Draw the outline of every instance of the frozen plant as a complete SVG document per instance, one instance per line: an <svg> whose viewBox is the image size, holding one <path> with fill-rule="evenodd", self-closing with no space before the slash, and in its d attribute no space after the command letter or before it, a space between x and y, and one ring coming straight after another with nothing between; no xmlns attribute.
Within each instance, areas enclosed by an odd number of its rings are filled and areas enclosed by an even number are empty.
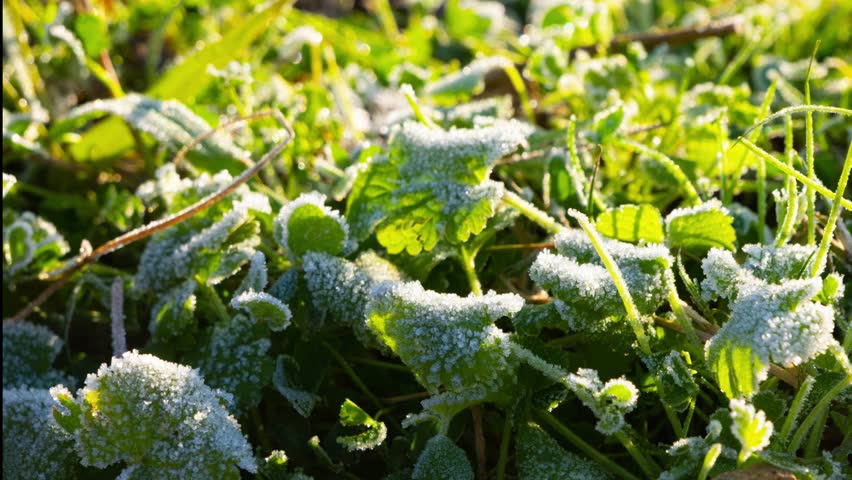
<svg viewBox="0 0 852 480"><path fill-rule="evenodd" d="M59 383L69 382L67 378L60 372L52 368L53 362L61 350L63 341L46 327L25 321L11 323L4 323L2 331L3 339L3 388L27 387L38 388L48 388Z"/></svg>
<svg viewBox="0 0 852 480"><path fill-rule="evenodd" d="M165 361L151 355L141 354L134 350L112 360L110 365L102 364L97 373L88 375L84 386L74 395L63 386L53 387L50 392L57 404L54 416L60 425L74 436L75 448L83 465L103 468L118 463L126 466L118 478L125 480L153 478L168 478L178 480L189 480L201 478L233 478L239 475L238 468L251 472L258 471L250 447L237 422L227 411L226 404L232 400L230 394L207 387L198 371L189 367Z"/></svg>
<svg viewBox="0 0 852 480"><path fill-rule="evenodd" d="M29 274L38 274L45 273L59 266L59 259L69 252L69 245L53 224L42 218L30 212L14 212L4 208L3 215L3 283L12 283L19 277Z"/></svg>
<svg viewBox="0 0 852 480"><path fill-rule="evenodd" d="M283 206L275 219L275 238L287 253L290 258L295 261L310 251L323 252L335 255L352 251L356 245L349 239L349 226L339 213L325 205L326 197L318 192L309 192L301 195L297 198Z"/></svg>

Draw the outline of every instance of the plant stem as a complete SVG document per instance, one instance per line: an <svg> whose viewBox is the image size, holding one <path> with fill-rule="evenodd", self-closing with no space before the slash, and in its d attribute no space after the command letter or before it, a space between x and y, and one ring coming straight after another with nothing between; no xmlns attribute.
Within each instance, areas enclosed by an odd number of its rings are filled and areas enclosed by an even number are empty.
<svg viewBox="0 0 852 480"><path fill-rule="evenodd" d="M408 367L384 361L358 357L351 358L354 363L359 363L361 364L384 369L409 373L411 372Z"/></svg>
<svg viewBox="0 0 852 480"><path fill-rule="evenodd" d="M814 147L813 128L813 113L809 111L806 114L806 159L808 174L808 178L813 181L815 180ZM811 246L815 245L815 191L810 187L806 189L808 225L807 232L808 245ZM806 75L804 92L805 94L805 104L811 105L810 78L813 62L820 42L817 40L813 53L810 59Z"/></svg>
<svg viewBox="0 0 852 480"><path fill-rule="evenodd" d="M562 423L558 419L548 412L542 410L536 412L536 416L542 421L550 426L573 445L598 463L607 470L623 479L630 480L638 480L640 479L613 461L607 456L603 454L588 443Z"/></svg>
<svg viewBox="0 0 852 480"><path fill-rule="evenodd" d="M710 448L706 454L703 462L701 470L698 477L698 480L706 480L710 472L715 465L716 462L722 451L722 445L718 443L714 443Z"/></svg>
<svg viewBox="0 0 852 480"><path fill-rule="evenodd" d="M798 195L797 186L795 180L788 175L786 179L787 187L787 203L785 215L782 223L779 227L776 234L775 246L778 247L783 245L788 241L792 234L793 226L798 216ZM787 160L787 165L792 169L795 154L793 144L793 124L791 115L785 118L785 153ZM760 159L761 162L765 164L765 160Z"/></svg>
<svg viewBox="0 0 852 480"><path fill-rule="evenodd" d="M817 277L822 269L827 257L834 231L841 207L841 201L843 197L852 167L852 144L849 145L843 167L828 219L826 223L824 232L813 266L811 273L811 277Z"/></svg>
<svg viewBox="0 0 852 480"><path fill-rule="evenodd" d="M817 192L828 198L834 198L835 193L782 162L745 138L739 140L748 148L778 169L788 175L793 177L801 183L812 188ZM842 198L837 202L845 208L852 210L852 201Z"/></svg>
<svg viewBox="0 0 852 480"><path fill-rule="evenodd" d="M483 428L482 423L482 413L480 405L475 405L470 408L473 421L474 431L474 444L477 463L476 461L477 478L480 480L487 480L486 448Z"/></svg>
<svg viewBox="0 0 852 480"><path fill-rule="evenodd" d="M421 123L431 128L439 128L428 116L426 116L420 107L413 89L409 84L403 84L400 91L405 97L417 120Z"/></svg>
<svg viewBox="0 0 852 480"><path fill-rule="evenodd" d="M637 308L630 293L620 269L612 257L604 247L603 242L596 230L585 215L572 209L568 209L566 214L576 219L589 238L591 242L611 276L625 308L627 319L636 336L643 354L648 355L652 354L649 342L640 320L640 313Z"/></svg>
<svg viewBox="0 0 852 480"><path fill-rule="evenodd" d="M779 434L779 438L782 444L785 444L792 428L795 423L796 419L799 415L806 399L810 392L815 382L815 377L809 375L802 383L795 395Z"/></svg>
<svg viewBox="0 0 852 480"><path fill-rule="evenodd" d="M194 280L203 296L208 301L214 312L220 322L228 322L230 319L227 309L213 286L207 284L199 275L195 275Z"/></svg>
<svg viewBox="0 0 852 480"><path fill-rule="evenodd" d="M658 478L661 469L653 460L643 454L635 445L627 434L623 431L615 432L615 437L619 440L644 473L650 478Z"/></svg>
<svg viewBox="0 0 852 480"><path fill-rule="evenodd" d="M822 414L822 410L828 408L832 400L845 389L852 385L852 374L847 373L846 377L835 385L834 387L825 394L802 422L792 439L787 449L788 454L794 455L799 448L804 437L810 429L816 422Z"/></svg>
<svg viewBox="0 0 852 480"><path fill-rule="evenodd" d="M818 456L819 446L823 436L823 432L829 415L829 410L827 409L822 410L813 428L812 428L807 442L806 442L804 455L805 459L812 459Z"/></svg>
<svg viewBox="0 0 852 480"><path fill-rule="evenodd" d="M677 438L685 438L683 425L672 408L663 402L662 404L667 417L672 426L672 427Z"/></svg>
<svg viewBox="0 0 852 480"><path fill-rule="evenodd" d="M503 200L506 204L516 209L527 218L541 227L549 233L559 233L564 227L551 217L513 192L507 191L504 195Z"/></svg>
<svg viewBox="0 0 852 480"><path fill-rule="evenodd" d="M463 269L467 278L471 291L476 296L482 296L483 293L481 285L476 273L475 264L475 252L468 252L467 248L463 245L460 245L458 249L459 255L459 262Z"/></svg>
<svg viewBox="0 0 852 480"><path fill-rule="evenodd" d="M499 450L499 454L497 466L496 479L499 480L505 480L505 472L508 461L508 454L511 435L512 431L511 416L507 413L504 422Z"/></svg>
<svg viewBox="0 0 852 480"><path fill-rule="evenodd" d="M535 115L530 103L529 96L522 76L513 63L507 63L503 68L504 71L519 97L521 105L527 120L530 124L535 125Z"/></svg>
<svg viewBox="0 0 852 480"><path fill-rule="evenodd" d="M670 158L664 154L656 150L647 147L631 139L622 137L615 137L614 141L615 145L623 147L645 155L659 162L665 169L681 186L689 202L694 205L700 204L701 200L694 186L680 167Z"/></svg>
<svg viewBox="0 0 852 480"><path fill-rule="evenodd" d="M332 346L327 342L323 340L321 343L326 350L333 356L339 365L361 391L374 405L377 409L381 409L383 405L378 397L374 395L363 381L357 374L345 358Z"/></svg>

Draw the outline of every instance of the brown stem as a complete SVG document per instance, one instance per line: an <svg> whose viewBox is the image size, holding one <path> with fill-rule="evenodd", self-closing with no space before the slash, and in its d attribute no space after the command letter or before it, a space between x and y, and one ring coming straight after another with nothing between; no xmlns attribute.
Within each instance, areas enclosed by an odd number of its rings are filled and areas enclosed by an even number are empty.
<svg viewBox="0 0 852 480"><path fill-rule="evenodd" d="M550 249L555 247L555 244L552 242L546 242L544 243L514 244L507 244L495 245L491 246L486 249L488 251L515 250L524 249Z"/></svg>
<svg viewBox="0 0 852 480"><path fill-rule="evenodd" d="M739 34L742 30L742 17L733 17L704 25L666 30L658 32L645 32L617 35L610 42L607 48L610 52L622 50L632 42L638 42L648 49L664 44L674 47L686 44L705 38L726 36L732 34ZM601 45L587 45L571 50L570 55L574 55L579 51L584 51L591 54L597 52Z"/></svg>
<svg viewBox="0 0 852 480"><path fill-rule="evenodd" d="M72 275L100 257L115 251L129 244L147 237L181 222L208 208L229 195L264 167L284 149L294 136L293 130L280 112L273 110L273 115L288 130L288 137L283 141L277 144L256 163L238 176L232 183L218 191L202 199L196 203L168 217L154 221L117 237L107 242L90 252L83 252L61 269L48 274L45 279L58 278L55 283L46 289L33 301L7 321L12 322L24 319L36 308L43 303L65 283L70 279Z"/></svg>
<svg viewBox="0 0 852 480"><path fill-rule="evenodd" d="M470 408L473 419L475 448L477 463L477 479L482 480L487 480L486 449L484 433L482 423L482 415L481 408L478 404Z"/></svg>

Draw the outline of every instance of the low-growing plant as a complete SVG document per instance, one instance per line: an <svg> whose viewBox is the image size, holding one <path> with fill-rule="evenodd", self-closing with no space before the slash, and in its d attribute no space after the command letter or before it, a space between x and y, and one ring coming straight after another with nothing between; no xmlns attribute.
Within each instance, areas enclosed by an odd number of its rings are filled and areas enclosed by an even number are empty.
<svg viewBox="0 0 852 480"><path fill-rule="evenodd" d="M478 480L755 478L768 469L785 478L849 478L852 449L852 291L845 286L852 269L848 184L852 162L848 20L852 11L845 3L732 2L544 1L365 2L350 12L342 2L107 2L4 2L3 151L3 476L12 479L351 479Z"/></svg>

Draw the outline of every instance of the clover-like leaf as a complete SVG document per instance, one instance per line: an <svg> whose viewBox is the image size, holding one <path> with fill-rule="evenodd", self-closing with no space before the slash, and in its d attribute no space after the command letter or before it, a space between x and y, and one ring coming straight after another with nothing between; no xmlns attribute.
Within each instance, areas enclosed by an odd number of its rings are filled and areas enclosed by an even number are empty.
<svg viewBox="0 0 852 480"><path fill-rule="evenodd" d="M230 396L207 386L196 370L133 351L112 359L110 366L103 364L96 373L88 376L85 387L77 391L75 402L81 410L79 427L73 432L75 447L83 465L103 468L118 463L126 464L121 478L135 479L148 478L230 478L238 475L237 468L254 473L257 469L250 445L240 431L239 423L227 412L224 404ZM51 393L57 396L68 395L67 389L52 389Z"/></svg>
<svg viewBox="0 0 852 480"><path fill-rule="evenodd" d="M732 399L730 402L730 416L733 421L731 429L733 434L741 444L739 458L745 460L754 453L762 450L769 445L773 430L773 424L766 419L763 411L756 410L754 406L739 399Z"/></svg>
<svg viewBox="0 0 852 480"><path fill-rule="evenodd" d="M358 427L367 428L362 432L355 435L338 437L337 442L345 447L350 451L355 451L370 450L382 444L386 437L387 433L387 429L384 423L375 420L349 399L346 399L341 406L339 416L341 424L346 427Z"/></svg>
<svg viewBox="0 0 852 480"><path fill-rule="evenodd" d="M671 212L665 219L668 245L672 248L708 248L719 247L734 251L736 242L736 233L733 227L733 219L718 200L711 200L695 207L678 209Z"/></svg>
<svg viewBox="0 0 852 480"><path fill-rule="evenodd" d="M302 195L282 208L275 220L275 238L293 260L299 258L309 251L320 252L336 255L350 249L348 234L349 227L337 211L333 210L325 205L325 196L316 192L311 192Z"/></svg>
<svg viewBox="0 0 852 480"><path fill-rule="evenodd" d="M571 391L579 398L584 405L592 410L598 420L596 429L606 435L611 435L624 430L626 426L624 415L635 409L638 396L638 389L629 381L623 378L610 380L605 383L600 381L597 371L590 369L579 369L576 373L568 375L566 382Z"/></svg>
<svg viewBox="0 0 852 480"><path fill-rule="evenodd" d="M595 464L579 456L565 450L539 426L531 422L527 422L519 427L516 441L517 461L519 476L520 480L571 480L606 479L610 477Z"/></svg>
<svg viewBox="0 0 852 480"><path fill-rule="evenodd" d="M244 311L256 322L266 324L272 331L281 331L287 328L290 324L292 318L292 314L290 308L278 299L267 293L248 290L234 297L230 303L231 307Z"/></svg>
<svg viewBox="0 0 852 480"><path fill-rule="evenodd" d="M511 375L510 340L507 334L493 324L503 316L512 316L523 307L523 299L517 295L488 293L479 297L462 297L452 294L442 294L426 290L417 282L403 283L383 283L374 288L368 310L368 324L394 353L411 369L419 381L433 394L437 394L441 387L457 392L482 385L488 389L489 394L495 393L512 381Z"/></svg>
<svg viewBox="0 0 852 480"><path fill-rule="evenodd" d="M444 435L439 434L430 439L415 465L412 480L474 480L473 470L464 451L460 448L450 439Z"/></svg>
<svg viewBox="0 0 852 480"><path fill-rule="evenodd" d="M75 467L78 462L74 447L74 437L58 425L51 414L53 401L47 389L13 388L8 390L4 385L3 396L3 479L19 480L38 478L62 480L71 480L77 478Z"/></svg>
<svg viewBox="0 0 852 480"><path fill-rule="evenodd" d="M625 242L636 243L642 241L650 243L659 243L663 241L664 237L661 218L658 210L650 205L645 204L641 205L623 205L613 209L609 209L599 215L595 224L596 229L604 236Z"/></svg>
<svg viewBox="0 0 852 480"><path fill-rule="evenodd" d="M69 380L61 373L51 367L63 344L62 340L46 327L25 321L4 324L2 329L3 343L3 388L29 387L36 388L48 388L58 383L63 383Z"/></svg>
<svg viewBox="0 0 852 480"><path fill-rule="evenodd" d="M298 384L295 377L298 373L298 365L292 357L287 355L280 355L277 359L272 380L274 386L279 393L287 399L287 400L300 415L307 418L311 413L316 404L318 397L312 393L301 388Z"/></svg>
<svg viewBox="0 0 852 480"><path fill-rule="evenodd" d="M69 251L69 246L53 224L30 212L19 213L10 211L4 209L3 216L3 283L13 282L17 277L28 274L37 274L49 271L59 266L59 259Z"/></svg>

